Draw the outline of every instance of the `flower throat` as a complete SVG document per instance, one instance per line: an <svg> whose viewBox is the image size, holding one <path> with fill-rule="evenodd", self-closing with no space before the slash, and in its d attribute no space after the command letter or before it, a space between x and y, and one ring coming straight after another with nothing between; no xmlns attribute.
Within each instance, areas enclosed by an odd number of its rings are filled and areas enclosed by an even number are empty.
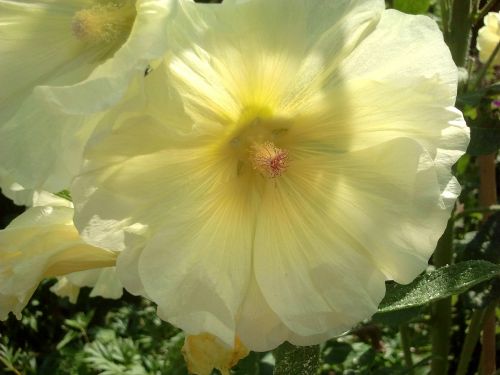
<svg viewBox="0 0 500 375"><path fill-rule="evenodd" d="M110 44L127 38L130 32L136 16L135 1L123 0L117 1L100 2L90 7L77 11L73 17L71 27L73 35L80 40L92 44Z"/></svg>

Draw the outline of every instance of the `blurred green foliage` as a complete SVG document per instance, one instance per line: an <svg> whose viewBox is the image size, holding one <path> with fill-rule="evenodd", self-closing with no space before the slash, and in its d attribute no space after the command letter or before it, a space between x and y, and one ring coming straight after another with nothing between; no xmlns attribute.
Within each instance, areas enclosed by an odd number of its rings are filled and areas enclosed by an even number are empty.
<svg viewBox="0 0 500 375"><path fill-rule="evenodd" d="M89 290L82 290L77 305L72 305L65 299L60 298L49 292L53 280L42 283L25 311L21 320L17 321L12 317L5 323L0 323L0 360L4 368L0 364L0 374L34 374L61 375L80 374L129 375L168 374L177 375L186 374L186 368L180 350L183 343L183 335L175 328L159 319L156 314L156 308L145 299L126 294L122 299L116 301L99 298L89 298Z"/></svg>
<svg viewBox="0 0 500 375"><path fill-rule="evenodd" d="M89 290L83 289L75 306L48 291L54 280L46 280L39 288L18 322L12 316L7 322L0 322L0 374L47 375L99 374L108 375L154 375L158 374L177 375L188 374L181 353L183 334L157 317L154 305L145 299L127 294L118 301L89 297ZM455 172L462 186L462 192L454 218L454 259L459 265L466 261L487 261L491 263L481 263L485 268L468 283L457 284L455 288L444 289L439 298L452 294L452 333L449 357L449 374L455 374L468 325L474 312L499 298L500 288L498 279L482 278L481 274L492 271L493 264L498 264L500 244L500 213L493 214L485 224L481 225L487 209L478 205L479 175L476 156L496 151L500 145L500 116L498 71L492 70L485 78L485 84L471 90L464 90L458 98L457 105L464 113L471 130L472 140L468 151L455 166ZM319 349L319 375L427 375L432 357L430 339L430 296L426 302L423 293L417 303L381 312L343 336L324 343ZM232 370L234 375L273 375L275 360L271 353L251 353ZM407 13L420 14L429 13L439 20L441 1L421 0L388 0L386 4ZM431 282L440 274L423 275L409 286L400 287L389 284L390 293L407 293L413 289L436 288ZM2 197L0 201L1 210L0 225L4 226L24 210ZM277 359L285 358L289 361L300 359L300 354L285 346L280 348L276 354ZM479 341L474 347L468 374L473 375L478 367L481 345ZM391 299L400 300L389 294L384 301L390 307ZM469 75L474 73L474 56L469 65ZM407 344L403 345L402 333L406 335ZM221 2L217 0L205 0L199 2ZM404 358L409 354L412 364ZM497 180L500 175L497 162ZM457 275L465 277L462 271Z"/></svg>

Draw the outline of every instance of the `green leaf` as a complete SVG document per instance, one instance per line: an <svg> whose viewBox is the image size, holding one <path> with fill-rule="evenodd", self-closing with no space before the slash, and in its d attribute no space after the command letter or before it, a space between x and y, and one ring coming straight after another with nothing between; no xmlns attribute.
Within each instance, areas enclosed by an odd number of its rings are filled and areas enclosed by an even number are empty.
<svg viewBox="0 0 500 375"><path fill-rule="evenodd" d="M410 14L426 14L430 6L430 0L394 0L393 4L394 8L402 12Z"/></svg>
<svg viewBox="0 0 500 375"><path fill-rule="evenodd" d="M467 261L448 266L443 267L436 270L419 276L411 283L407 285L402 285L394 283L388 284L386 295L379 307L379 313L400 310L423 305L452 295L461 293L482 282L500 276L500 266L486 261Z"/></svg>
<svg viewBox="0 0 500 375"><path fill-rule="evenodd" d="M468 148L467 153L474 156L481 155L489 154L497 151L500 147L500 126L490 127L474 126L470 126L471 136L471 140Z"/></svg>
<svg viewBox="0 0 500 375"><path fill-rule="evenodd" d="M482 225L474 237L466 246L462 258L467 261L470 260L485 260L494 263L500 263L500 252L497 250L500 249L500 212L496 212L490 216L486 222Z"/></svg>
<svg viewBox="0 0 500 375"><path fill-rule="evenodd" d="M464 108L466 105L474 107L478 106L485 95L485 90L479 90L471 92L466 92L457 96L456 103L458 108Z"/></svg>
<svg viewBox="0 0 500 375"><path fill-rule="evenodd" d="M72 199L71 194L69 190L63 190L55 194L61 198L68 200L68 201L72 201Z"/></svg>
<svg viewBox="0 0 500 375"><path fill-rule="evenodd" d="M500 94L500 83L496 83L486 88L486 93L489 95L495 95Z"/></svg>
<svg viewBox="0 0 500 375"><path fill-rule="evenodd" d="M320 351L318 345L312 346L302 346L304 347L295 346L287 342L285 342L273 351L273 354L275 358L275 367L273 375L312 375L316 374L319 368Z"/></svg>
<svg viewBox="0 0 500 375"><path fill-rule="evenodd" d="M492 97L500 93L500 84L494 84L487 87L480 88L474 91L468 91L463 93L459 93L456 100L456 104L458 108L463 109L466 104L470 106L475 107L479 105L483 99L488 100L488 97Z"/></svg>
<svg viewBox="0 0 500 375"><path fill-rule="evenodd" d="M423 308L421 305L416 307L410 307L410 308L393 311L383 312L377 312L372 318L372 322L378 323L389 326L396 327L409 322L421 314Z"/></svg>
<svg viewBox="0 0 500 375"><path fill-rule="evenodd" d="M371 346L369 349L365 351L358 357L357 362L358 365L364 367L370 367L370 365L374 362L376 357L376 353L374 349Z"/></svg>
<svg viewBox="0 0 500 375"><path fill-rule="evenodd" d="M260 353L250 352L248 356L239 361L235 369L233 369L233 375L260 375L260 363L261 357Z"/></svg>
<svg viewBox="0 0 500 375"><path fill-rule="evenodd" d="M60 342L57 344L56 349L59 350L60 350L64 347L69 343L74 340L79 338L80 336L80 334L78 332L74 331L68 331Z"/></svg>
<svg viewBox="0 0 500 375"><path fill-rule="evenodd" d="M500 249L500 211L491 215L481 227L474 237L465 247L462 252L458 254L458 259L466 261L475 260L483 260L497 264L500 263L500 252L497 250ZM491 282L484 282L475 286L466 294L462 298L464 305L473 309L482 308L486 307L499 297L500 293L500 279L496 279Z"/></svg>
<svg viewBox="0 0 500 375"><path fill-rule="evenodd" d="M340 364L344 362L353 349L349 343L344 342L340 342L333 340L327 342L324 351L324 355L323 359L325 363L332 364Z"/></svg>

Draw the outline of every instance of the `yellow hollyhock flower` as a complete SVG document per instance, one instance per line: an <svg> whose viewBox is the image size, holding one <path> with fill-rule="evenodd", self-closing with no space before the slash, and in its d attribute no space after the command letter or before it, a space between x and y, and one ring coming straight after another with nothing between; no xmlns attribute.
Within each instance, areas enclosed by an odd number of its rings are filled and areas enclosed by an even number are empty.
<svg viewBox="0 0 500 375"><path fill-rule="evenodd" d="M2 87L0 94L0 175L8 175L27 189L40 189L55 192L66 189L81 161L81 155L85 142L94 126L87 115L104 110L122 98L133 77L143 75L150 61L159 57L165 52L167 20L175 3L171 0L63 0L59 1L41 0L18 1L0 0L0 80Z"/></svg>
<svg viewBox="0 0 500 375"><path fill-rule="evenodd" d="M32 207L18 217L5 229L0 231L0 320L6 320L10 311L20 318L21 312L28 302L35 289L43 278L63 275L79 271L114 266L117 256L116 252L99 248L85 244L81 239L73 224L73 209L70 202L53 196L43 205Z"/></svg>
<svg viewBox="0 0 500 375"><path fill-rule="evenodd" d="M495 49L497 45L500 41L500 12L490 12L483 18L484 26L479 29L477 39L476 46L479 51L479 58L482 63L486 63ZM497 53L492 63L494 65L500 65L500 53Z"/></svg>
<svg viewBox="0 0 500 375"><path fill-rule="evenodd" d="M445 226L460 187L450 173L451 166L464 152L470 139L461 113L454 108L458 73L436 23L427 17L408 15L385 9L383 0L336 1L318 0L226 0L219 6L183 2L168 31L171 52L145 80L146 105L142 109L116 108L115 115L104 118L86 151L84 171L74 181L75 223L89 243L122 251L117 261L117 271L125 287L134 293L144 294L157 303L160 316L192 335L211 334L232 347L237 336L249 350L268 351L286 340L298 345L311 345L341 333L375 312L384 292L387 278L406 284L423 270ZM143 234L130 235L131 226L142 225Z"/></svg>

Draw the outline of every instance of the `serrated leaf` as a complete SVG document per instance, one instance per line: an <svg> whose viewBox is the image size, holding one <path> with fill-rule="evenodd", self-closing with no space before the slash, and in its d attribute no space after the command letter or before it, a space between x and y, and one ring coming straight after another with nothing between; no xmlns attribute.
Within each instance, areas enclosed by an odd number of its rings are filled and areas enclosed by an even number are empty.
<svg viewBox="0 0 500 375"><path fill-rule="evenodd" d="M419 276L411 283L407 285L402 285L394 283L388 285L386 295L379 307L379 313L404 309L424 305L430 302L464 292L473 286L490 279L500 276L500 266L486 261L467 261L440 268L436 270Z"/></svg>
<svg viewBox="0 0 500 375"><path fill-rule="evenodd" d="M430 0L394 0L393 4L394 8L402 12L410 14L425 14L428 10L430 6Z"/></svg>
<svg viewBox="0 0 500 375"><path fill-rule="evenodd" d="M57 344L56 349L59 350L60 350L67 345L67 344L76 339L79 338L80 335L75 331L70 331L68 332L67 332L61 341Z"/></svg>
<svg viewBox="0 0 500 375"><path fill-rule="evenodd" d="M275 366L273 375L312 375L316 374L319 367L320 350L318 345L312 346L302 346L304 347L295 346L287 342L285 342L273 351L273 354L275 358Z"/></svg>

